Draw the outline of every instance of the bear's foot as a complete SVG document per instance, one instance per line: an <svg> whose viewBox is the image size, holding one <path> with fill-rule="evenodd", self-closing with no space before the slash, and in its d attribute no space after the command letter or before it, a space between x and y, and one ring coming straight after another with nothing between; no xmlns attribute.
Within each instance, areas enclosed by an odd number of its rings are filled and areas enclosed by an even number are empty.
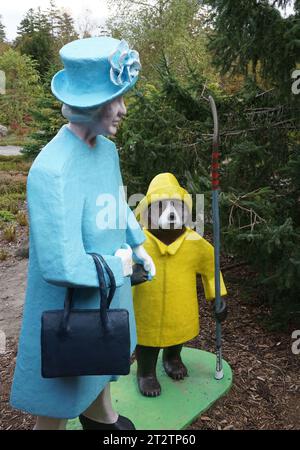
<svg viewBox="0 0 300 450"><path fill-rule="evenodd" d="M160 395L161 393L161 387L155 375L151 375L147 376L138 376L137 378L139 389L142 395L146 396L147 397L156 397Z"/></svg>
<svg viewBox="0 0 300 450"><path fill-rule="evenodd" d="M188 376L188 372L186 367L179 356L179 357L174 358L170 359L164 358L163 360L163 364L165 371L169 377L170 377L175 380L181 380Z"/></svg>

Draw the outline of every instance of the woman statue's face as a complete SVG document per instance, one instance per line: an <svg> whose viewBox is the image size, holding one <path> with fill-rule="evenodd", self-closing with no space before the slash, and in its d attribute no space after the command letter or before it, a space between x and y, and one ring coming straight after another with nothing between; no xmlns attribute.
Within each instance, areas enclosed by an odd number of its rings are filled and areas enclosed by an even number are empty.
<svg viewBox="0 0 300 450"><path fill-rule="evenodd" d="M73 131L76 134L87 143L90 147L94 147L96 144L96 135L102 135L107 136L116 134L118 125L127 112L122 95L108 103L107 103L88 114L79 109L79 112L65 105L63 107L63 115L70 120L69 126ZM80 120L82 119L89 119L87 120Z"/></svg>
<svg viewBox="0 0 300 450"><path fill-rule="evenodd" d="M99 114L95 118L93 126L93 131L95 131L95 134L110 135L116 135L118 125L122 119L126 114L127 111L125 106L123 97L121 96L104 105L99 111Z"/></svg>

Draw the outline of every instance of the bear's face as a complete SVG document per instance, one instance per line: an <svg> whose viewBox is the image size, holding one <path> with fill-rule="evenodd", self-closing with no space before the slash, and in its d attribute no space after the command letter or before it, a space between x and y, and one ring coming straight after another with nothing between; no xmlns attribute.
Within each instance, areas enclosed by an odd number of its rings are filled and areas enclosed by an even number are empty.
<svg viewBox="0 0 300 450"><path fill-rule="evenodd" d="M187 224L189 216L189 212L188 208L184 202L180 200L176 199L167 199L163 200L157 201L151 204L144 214L143 222L148 224L148 229L153 230L179 230L183 228Z"/></svg>

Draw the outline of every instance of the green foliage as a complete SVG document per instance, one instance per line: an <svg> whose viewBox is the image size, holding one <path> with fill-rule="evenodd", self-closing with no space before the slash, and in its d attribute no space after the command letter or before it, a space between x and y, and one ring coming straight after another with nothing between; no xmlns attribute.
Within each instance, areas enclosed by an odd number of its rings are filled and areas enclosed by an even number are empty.
<svg viewBox="0 0 300 450"><path fill-rule="evenodd" d="M8 223L14 225L16 221L19 217L20 212L19 211L20 202L24 202L25 198L25 189L23 193L17 193L13 192L8 194L2 194L0 191L0 229L6 229ZM22 224L25 223L21 219Z"/></svg>
<svg viewBox="0 0 300 450"><path fill-rule="evenodd" d="M76 39L79 37L76 31L75 30L74 19L65 11L58 16L58 22L57 26L58 28L58 32L56 38L56 49L58 46L59 50L63 45Z"/></svg>
<svg viewBox="0 0 300 450"><path fill-rule="evenodd" d="M22 153L30 159L35 158L42 148L53 138L60 128L66 121L61 113L61 103L55 99L50 90L50 85L52 77L60 68L57 66L51 66L47 74L43 88L43 94L38 99L35 108L31 109L30 113L33 119L34 127L27 140L23 148Z"/></svg>
<svg viewBox="0 0 300 450"><path fill-rule="evenodd" d="M291 2L270 2L266 0L241 0L237 9L235 0L208 0L204 2L213 8L213 12L210 17L210 23L215 27L211 35L210 48L214 54L214 63L225 73L242 73L246 75L252 73L255 78L259 77L267 85L275 85L283 94L289 94L291 90L291 74L299 62L300 30L300 12L295 4L295 13L286 18L282 17L276 6L282 6Z"/></svg>
<svg viewBox="0 0 300 450"><path fill-rule="evenodd" d="M35 11L32 7L27 11L18 28L18 36L15 42L15 46L22 54L26 54L32 57L36 61L40 76L44 79L52 64L58 63L58 50L66 43L78 38L78 34L75 30L73 18L65 10L57 8L54 1L50 1L49 7L44 12L39 6Z"/></svg>
<svg viewBox="0 0 300 450"><path fill-rule="evenodd" d="M17 47L21 53L31 56L37 63L37 68L41 76L49 69L49 64L53 58L51 46L51 37L48 32L42 31L38 31L29 36L24 36L21 43Z"/></svg>
<svg viewBox="0 0 300 450"><path fill-rule="evenodd" d="M242 90L234 95L229 95L212 85L205 86L205 80L200 77L187 77L183 85L164 64L160 64L161 88L148 84L141 85L130 99L128 106L128 115L117 137L125 181L130 187L128 194L135 192L145 192L151 179L160 172L173 172L192 194L205 193L205 226L210 229L211 217L211 195L210 178L212 121L207 96L211 93L216 100L220 118L222 147L220 204L223 246L226 251L249 263L257 274L254 282L259 289L256 294L273 308L273 326L284 325L299 314L300 283L299 270L300 246L300 218L299 209L300 187L299 176L300 160L299 133L296 126L296 103L279 104L279 91L264 92L251 80L247 80ZM251 285L254 280L245 280L246 284Z"/></svg>
<svg viewBox="0 0 300 450"><path fill-rule="evenodd" d="M26 177L31 164L24 161L24 157L17 155L19 156L0 156L0 230L7 230L7 223L15 225L16 219L20 225L25 226L26 222L26 217L24 217L24 213L19 211L26 197ZM10 233L9 228L7 233Z"/></svg>
<svg viewBox="0 0 300 450"><path fill-rule="evenodd" d="M274 219L268 223L260 223L255 226L253 231L246 231L239 228L229 227L225 234L226 247L243 257L254 267L257 272L256 282L259 287L259 294L261 301L267 302L272 308L272 321L268 323L273 328L281 327L293 322L299 324L300 310L299 298L300 260L300 227L289 218L284 221ZM244 252L242 256L242 248Z"/></svg>
<svg viewBox="0 0 300 450"><path fill-rule="evenodd" d="M4 210L0 210L0 221L8 222L12 222L15 218L14 213L13 215L10 211Z"/></svg>
<svg viewBox="0 0 300 450"><path fill-rule="evenodd" d="M6 226L3 231L3 235L4 239L8 241L8 242L12 242L16 241L16 226L13 224L9 224L11 225Z"/></svg>
<svg viewBox="0 0 300 450"><path fill-rule="evenodd" d="M7 135L8 136L2 137L0 139L1 146L17 146L22 147L26 138L24 135L18 133L18 129L13 131L9 130L9 131Z"/></svg>
<svg viewBox="0 0 300 450"><path fill-rule="evenodd" d="M11 171L15 171L19 173L26 174L28 173L31 164L25 161L23 156L22 155L18 155L8 156L0 155L0 171L10 172Z"/></svg>
<svg viewBox="0 0 300 450"><path fill-rule="evenodd" d="M3 183L1 179L0 182L0 195L4 194L8 194L17 195L17 198L22 198L23 193L26 191L26 180L24 179L22 180L14 180L10 181L6 180L2 180L4 181ZM0 198L0 204L4 199ZM19 195L20 193L21 197Z"/></svg>
<svg viewBox="0 0 300 450"><path fill-rule="evenodd" d="M131 97L128 106L128 115L117 137L125 181L130 180L130 188L135 191L144 192L152 178L159 172L173 172L181 181L185 179L185 171L193 170L201 164L202 157L204 157L207 144L201 135L204 126L201 120L195 119L196 111L207 119L208 105L202 105L195 99L190 97L185 112L182 107L182 103L188 94L183 87L176 98L175 92L178 87L174 79L165 78L162 90L157 90L153 85L148 84L135 91L135 95ZM194 120L190 119L193 114Z"/></svg>
<svg viewBox="0 0 300 450"><path fill-rule="evenodd" d="M60 48L67 43L79 38L78 34L75 29L74 19L65 9L57 7L54 0L50 0L49 5L46 11L46 14L52 40L53 52L57 53ZM54 62L56 61L54 58Z"/></svg>
<svg viewBox="0 0 300 450"><path fill-rule="evenodd" d="M41 88L39 84L39 76L34 62L28 55L21 55L17 50L9 49L0 56L0 70L4 70L6 77L6 94L0 96L0 123L6 125L10 125L14 123L19 127L25 125L28 120L28 111L35 103L37 98L41 93Z"/></svg>
<svg viewBox="0 0 300 450"><path fill-rule="evenodd" d="M5 27L2 22L2 15L0 15L0 42L4 42L6 38L5 29Z"/></svg>
<svg viewBox="0 0 300 450"><path fill-rule="evenodd" d="M205 12L199 5L198 0L155 0L151 2L123 0L112 0L108 2L115 13L107 23L114 37L127 39L140 53L142 64L142 75L152 84L159 83L157 66L164 57L176 76L183 80L189 72L188 65L194 66L210 78L216 80L218 76L210 63L210 55L206 48L207 35L204 31Z"/></svg>
<svg viewBox="0 0 300 450"><path fill-rule="evenodd" d="M43 13L39 7L35 12L31 7L25 15L18 28L18 37L16 40L16 46L22 54L30 55L36 62L38 70L41 76L47 71L53 58L51 32L48 17L45 13Z"/></svg>

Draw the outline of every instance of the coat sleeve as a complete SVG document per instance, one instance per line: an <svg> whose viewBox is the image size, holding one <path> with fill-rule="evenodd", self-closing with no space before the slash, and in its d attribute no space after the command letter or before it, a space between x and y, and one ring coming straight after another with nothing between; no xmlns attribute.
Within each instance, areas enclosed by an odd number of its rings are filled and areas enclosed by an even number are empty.
<svg viewBox="0 0 300 450"><path fill-rule="evenodd" d="M201 276L204 289L205 296L207 300L213 300L215 297L215 287L214 264L214 247L208 242L202 238L197 243L198 247L197 258L197 271ZM223 277L220 271L220 295L223 296L227 295L227 291L224 282Z"/></svg>
<svg viewBox="0 0 300 450"><path fill-rule="evenodd" d="M129 204L126 204L127 208L127 220L126 237L126 241L132 248L142 244L145 240L146 239L145 235L140 226L133 212L128 205Z"/></svg>
<svg viewBox="0 0 300 450"><path fill-rule="evenodd" d="M99 285L95 264L92 256L86 253L82 237L81 224L84 201L83 196L73 180L68 180L62 174L41 166L32 167L28 175L27 186L27 194L30 228L30 234L37 256L38 264L43 278L46 282L63 287L98 287ZM108 255L103 255L114 274L117 287L121 286L124 282L122 262L119 257ZM107 285L109 285L109 280L106 274Z"/></svg>
<svg viewBox="0 0 300 450"><path fill-rule="evenodd" d="M124 196L126 220L126 243L132 248L142 244L146 239L146 237L132 210L130 208L126 201L123 186L123 182L120 170L119 155L115 146L116 166L116 172L118 176L119 184L122 188L122 192Z"/></svg>

